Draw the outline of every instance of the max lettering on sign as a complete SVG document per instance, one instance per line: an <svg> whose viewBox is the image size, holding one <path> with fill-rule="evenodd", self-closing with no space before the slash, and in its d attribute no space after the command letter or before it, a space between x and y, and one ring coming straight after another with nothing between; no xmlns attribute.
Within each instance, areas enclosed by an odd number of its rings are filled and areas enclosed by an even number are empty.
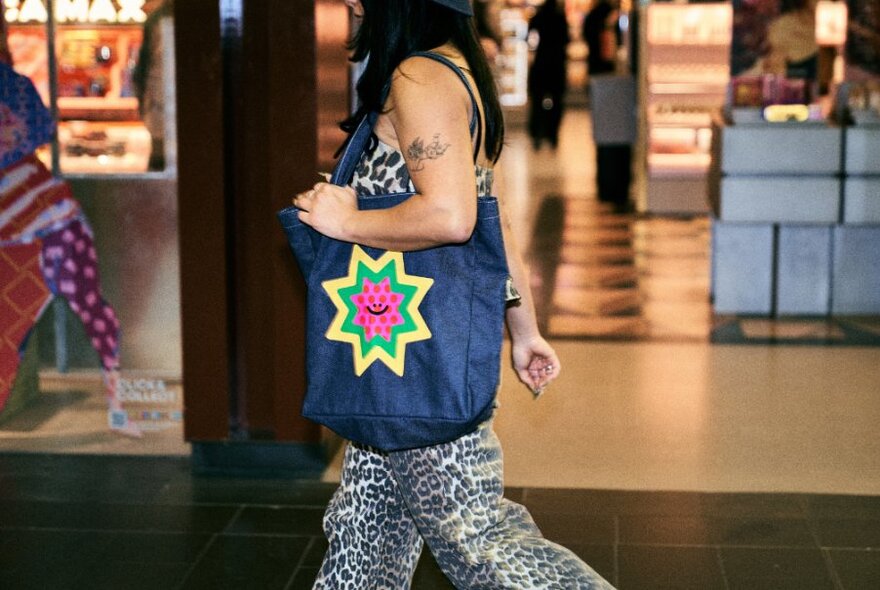
<svg viewBox="0 0 880 590"><path fill-rule="evenodd" d="M145 0L55 0L54 5L55 21L59 23L80 23L84 24L109 23L142 23L146 21L147 16L144 10ZM45 23L48 19L48 13L44 0L5 0L6 9L5 16L6 21L14 24L35 23Z"/></svg>

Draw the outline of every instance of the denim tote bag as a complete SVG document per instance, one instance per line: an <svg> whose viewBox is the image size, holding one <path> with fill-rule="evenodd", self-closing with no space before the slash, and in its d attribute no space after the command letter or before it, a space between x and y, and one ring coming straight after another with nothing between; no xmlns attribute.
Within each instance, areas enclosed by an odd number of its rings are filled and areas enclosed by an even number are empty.
<svg viewBox="0 0 880 590"><path fill-rule="evenodd" d="M508 271L496 197L479 197L475 230L467 242L402 253L371 248L327 238L299 221L295 206L282 210L277 214L307 285L307 386L302 414L346 438L388 452L448 442L470 432L491 416L498 385ZM348 185L371 136L377 114L367 115L350 138L330 180L340 186ZM361 210L390 208L410 198L413 193L358 195L358 206ZM468 83L452 62L448 64ZM472 93L474 113L479 113Z"/></svg>

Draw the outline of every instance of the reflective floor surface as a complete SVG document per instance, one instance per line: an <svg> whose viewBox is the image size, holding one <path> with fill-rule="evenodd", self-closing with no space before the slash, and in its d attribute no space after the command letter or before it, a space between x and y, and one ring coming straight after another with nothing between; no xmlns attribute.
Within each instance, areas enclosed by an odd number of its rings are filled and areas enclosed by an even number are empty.
<svg viewBox="0 0 880 590"><path fill-rule="evenodd" d="M321 530L322 511L335 486L312 481L227 479L192 476L187 458L162 458L0 455L0 586L6 590L141 590L195 589L216 590L309 590L326 546ZM506 496L527 506L547 537L570 548L621 590L683 589L692 590L872 590L880 587L880 497L777 494L718 494L507 488ZM426 550L415 576L413 590L451 589Z"/></svg>

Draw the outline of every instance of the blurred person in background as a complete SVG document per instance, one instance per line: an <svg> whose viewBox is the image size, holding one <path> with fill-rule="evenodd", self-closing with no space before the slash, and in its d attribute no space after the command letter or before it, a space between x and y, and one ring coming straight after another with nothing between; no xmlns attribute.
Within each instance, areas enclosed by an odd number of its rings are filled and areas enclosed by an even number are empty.
<svg viewBox="0 0 880 590"><path fill-rule="evenodd" d="M563 102L566 89L567 49L570 39L567 20L556 0L546 0L529 22L530 35L537 39L534 58L528 75L528 89L530 105L528 129L535 149L540 149L543 141L547 140L555 150L557 146L559 131L564 108Z"/></svg>
<svg viewBox="0 0 880 590"><path fill-rule="evenodd" d="M619 41L620 32L617 24L618 10L612 0L598 0L584 18L582 29L583 38L588 47L588 55L587 62L589 75L614 73L616 52Z"/></svg>
<svg viewBox="0 0 880 590"><path fill-rule="evenodd" d="M173 0L165 0L160 7L149 15L143 29L143 39L133 77L136 95L139 102L140 115L151 136L152 146L148 167L148 171L162 171L166 168L164 143L165 129L164 86L163 81L164 61L163 50L164 44L162 28L160 24L163 18L173 14Z"/></svg>

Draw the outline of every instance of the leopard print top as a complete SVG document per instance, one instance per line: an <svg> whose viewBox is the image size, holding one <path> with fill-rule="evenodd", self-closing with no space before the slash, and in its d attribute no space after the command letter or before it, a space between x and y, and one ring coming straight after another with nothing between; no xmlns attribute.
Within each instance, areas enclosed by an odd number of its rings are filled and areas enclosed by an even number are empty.
<svg viewBox="0 0 880 590"><path fill-rule="evenodd" d="M352 185L358 195L373 195L409 192L416 192L401 151L381 141L374 134L372 144L363 153L354 174ZM487 196L491 195L494 176L493 169L476 165L477 196Z"/></svg>
<svg viewBox="0 0 880 590"><path fill-rule="evenodd" d="M415 188L413 184L402 153L397 149L383 142L373 135L371 144L363 153L356 168L351 185L358 195L374 195L415 192ZM475 165L477 196L491 196L494 178L494 169ZM506 281L505 299L510 305L520 300L521 296L510 277Z"/></svg>

